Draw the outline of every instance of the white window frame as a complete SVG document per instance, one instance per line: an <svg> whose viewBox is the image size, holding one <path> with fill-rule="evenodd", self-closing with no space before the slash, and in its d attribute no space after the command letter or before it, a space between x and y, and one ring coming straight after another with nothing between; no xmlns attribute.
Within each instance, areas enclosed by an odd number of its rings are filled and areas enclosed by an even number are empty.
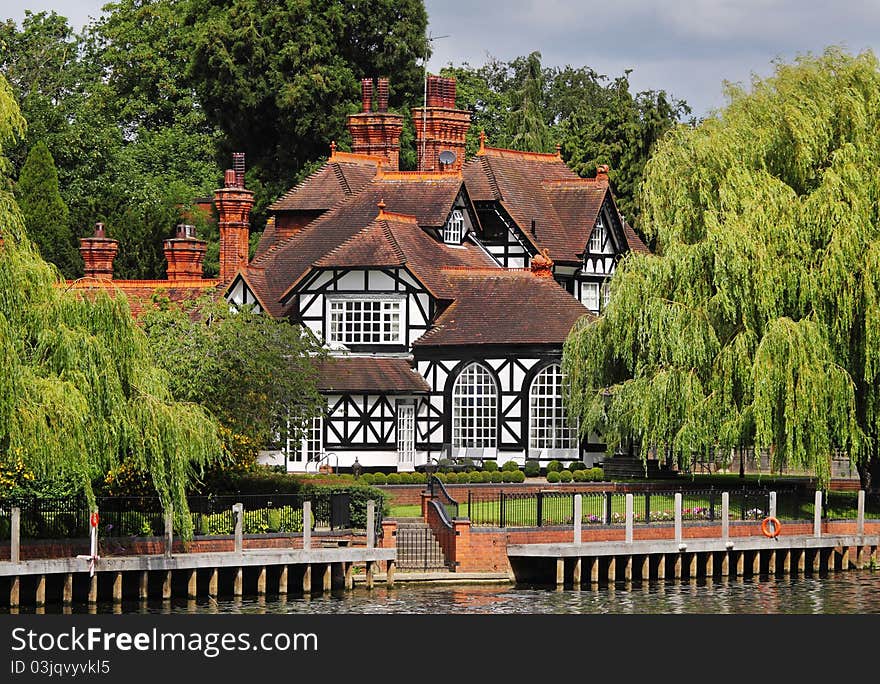
<svg viewBox="0 0 880 684"><path fill-rule="evenodd" d="M328 343L364 345L400 345L405 343L403 319L405 310L403 297L359 297L328 297L327 312L327 330L326 337Z"/></svg>
<svg viewBox="0 0 880 684"><path fill-rule="evenodd" d="M464 212L460 209L453 209L447 220L443 230L443 239L444 243L448 244L461 245L465 232L464 217Z"/></svg>
<svg viewBox="0 0 880 684"><path fill-rule="evenodd" d="M396 431L398 458L398 462L409 464L413 463L415 459L415 432L416 408L414 403L398 403L396 407L397 411Z"/></svg>
<svg viewBox="0 0 880 684"><path fill-rule="evenodd" d="M606 237L606 229L601 217L598 218L590 237L588 249L590 253L594 253L598 254L603 253L603 250Z"/></svg>
<svg viewBox="0 0 880 684"><path fill-rule="evenodd" d="M473 362L464 367L455 379L452 390L452 447L457 448L495 448L497 443L499 392L493 373L485 366L477 362Z"/></svg>
<svg viewBox="0 0 880 684"><path fill-rule="evenodd" d="M591 311L598 312L600 304L600 287L599 283L590 281L581 281L581 295L580 299L582 304Z"/></svg>
<svg viewBox="0 0 880 684"><path fill-rule="evenodd" d="M532 380L529 390L529 449L535 451L546 450L553 451L578 449L577 429L569 423L564 399L563 386L564 377L559 364L550 364L539 371Z"/></svg>
<svg viewBox="0 0 880 684"><path fill-rule="evenodd" d="M306 463L318 461L323 453L323 416L319 415L309 419L299 439L295 439L288 423L288 429L286 441L286 448L287 460L294 463ZM293 419L298 422L302 419Z"/></svg>
<svg viewBox="0 0 880 684"><path fill-rule="evenodd" d="M611 292L610 281L606 281L601 285L602 299L602 310L604 311L608 304L610 300Z"/></svg>

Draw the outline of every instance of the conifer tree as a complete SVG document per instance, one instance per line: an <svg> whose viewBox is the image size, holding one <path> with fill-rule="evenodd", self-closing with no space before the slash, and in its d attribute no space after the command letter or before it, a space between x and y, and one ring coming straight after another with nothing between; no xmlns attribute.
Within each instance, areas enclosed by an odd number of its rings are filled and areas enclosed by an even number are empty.
<svg viewBox="0 0 880 684"><path fill-rule="evenodd" d="M30 150L21 171L15 190L15 197L23 215L28 236L37 247L42 257L56 266L66 278L73 278L80 274L82 269L80 255L74 243L74 237L69 222L69 211L60 194L58 176L53 158L45 142L39 141Z"/></svg>
<svg viewBox="0 0 880 684"><path fill-rule="evenodd" d="M865 489L880 482L880 180L880 63L870 51L853 57L834 47L819 56L803 56L791 64L778 63L773 77L754 81L750 92L731 87L729 106L694 128L680 126L664 139L647 165L643 196L643 228L657 243L656 255L626 257L612 280L610 305L595 324L578 325L565 344L564 355L572 412L580 418L582 431L603 430L611 447L630 437L642 444L642 455L672 453L687 461L695 455L753 446L769 452L774 472L790 467L810 469L822 485L828 484L834 451L848 455L857 464Z"/></svg>
<svg viewBox="0 0 880 684"><path fill-rule="evenodd" d="M186 487L195 472L222 456L217 422L208 411L197 405L173 401L167 373L153 365L144 332L136 325L124 295L111 296L101 291L94 298L66 288L58 270L41 259L26 233L23 216L15 202L5 175L10 165L2 155L4 142L23 133L25 126L6 80L0 77L0 347L4 366L0 376L0 460L5 465L19 462L39 479L78 477L87 496L94 502L90 481L126 460L147 473L164 506L173 505L176 526L183 536L191 536L192 526L186 503Z"/></svg>

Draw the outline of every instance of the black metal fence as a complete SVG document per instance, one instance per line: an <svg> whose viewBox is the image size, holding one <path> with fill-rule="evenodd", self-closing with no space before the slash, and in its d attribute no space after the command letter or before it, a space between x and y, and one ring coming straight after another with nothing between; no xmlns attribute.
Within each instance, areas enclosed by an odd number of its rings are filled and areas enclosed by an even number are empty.
<svg viewBox="0 0 880 684"><path fill-rule="evenodd" d="M413 527L399 526L396 533L397 567L401 569L418 570L425 570L440 569L446 567L447 563L441 546L430 528L426 527Z"/></svg>
<svg viewBox="0 0 880 684"><path fill-rule="evenodd" d="M297 533L303 531L303 502L311 501L312 529L344 530L366 530L366 502L355 499L347 492L323 492L305 494L272 494L193 496L187 498L194 535L228 535L234 533L235 517L232 508L235 503L243 504L242 527L244 534L282 533ZM21 510L21 538L44 539L79 538L88 536L91 512L84 496L58 499L28 499L0 500L0 539L9 539L11 526L10 515L13 506ZM99 517L99 535L106 537L157 536L165 533L164 512L159 497L99 497L96 501ZM381 501L375 507L376 530L381 532L382 510Z"/></svg>
<svg viewBox="0 0 880 684"><path fill-rule="evenodd" d="M574 524L574 492L558 491L481 493L477 490L468 490L467 516L475 526L505 527L533 527ZM675 521L674 494L682 495L682 520L686 522L705 521L720 521L722 514L722 490L711 489L701 490L683 490L633 492L633 523L649 524ZM626 508L626 492L581 492L582 510L582 525L625 524ZM729 520L760 520L769 515L771 489L744 488L728 491ZM788 520L813 520L815 492L793 488L776 490L776 518ZM830 492L823 500L823 518L827 520L856 518L856 493ZM880 490L866 494L865 515L867 519L880 519Z"/></svg>

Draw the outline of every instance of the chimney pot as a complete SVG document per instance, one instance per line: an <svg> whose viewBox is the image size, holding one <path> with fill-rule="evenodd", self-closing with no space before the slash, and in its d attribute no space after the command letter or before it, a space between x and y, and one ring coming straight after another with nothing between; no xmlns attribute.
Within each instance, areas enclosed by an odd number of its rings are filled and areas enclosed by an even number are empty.
<svg viewBox="0 0 880 684"><path fill-rule="evenodd" d="M225 187L231 188L236 186L236 174L234 169L226 169L225 174L224 181Z"/></svg>
<svg viewBox="0 0 880 684"><path fill-rule="evenodd" d="M544 278L553 278L553 267L554 263L549 256L549 251L545 248L531 259L530 270L535 277Z"/></svg>
<svg viewBox="0 0 880 684"><path fill-rule="evenodd" d="M102 222L98 222L95 224L95 228L93 237L102 238L106 237L104 225Z"/></svg>
<svg viewBox="0 0 880 684"><path fill-rule="evenodd" d="M372 112L373 83L373 80L370 78L364 78L361 80L362 94L362 112Z"/></svg>
<svg viewBox="0 0 880 684"><path fill-rule="evenodd" d="M378 96L377 111L382 112L387 112L388 108L389 92L389 78L378 78Z"/></svg>
<svg viewBox="0 0 880 684"><path fill-rule="evenodd" d="M103 223L97 222L95 226L94 236L87 238L80 238L80 250L84 263L84 273L86 277L113 279L113 261L118 249L118 241L106 237Z"/></svg>
<svg viewBox="0 0 880 684"><path fill-rule="evenodd" d="M608 176L610 169L609 165L605 164L601 164L597 166L596 180L608 180Z"/></svg>

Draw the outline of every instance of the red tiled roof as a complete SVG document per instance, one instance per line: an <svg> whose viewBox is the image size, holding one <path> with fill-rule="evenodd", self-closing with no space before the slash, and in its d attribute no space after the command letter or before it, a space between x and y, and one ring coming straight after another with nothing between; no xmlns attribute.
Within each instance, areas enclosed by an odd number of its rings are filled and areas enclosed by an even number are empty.
<svg viewBox="0 0 880 684"><path fill-rule="evenodd" d="M207 293L216 300L220 295L220 281L216 279L184 280L173 281L163 280L113 280L94 278L81 278L66 283L66 287L87 293L103 290L111 294L121 292L126 295L132 314L136 319L146 308L155 306L154 298L165 298L174 303L194 302Z"/></svg>
<svg viewBox="0 0 880 684"><path fill-rule="evenodd" d="M439 227L443 225L463 185L463 179L455 174L415 175L411 177L396 172L386 177L377 176L358 193L322 215L290 238L274 246L253 261L245 271L248 275L256 268L263 269L262 275L250 279L253 285L264 288L259 297L267 304L271 315L284 315L288 309L277 304L282 296L314 263L371 224L378 216L378 202L383 201L389 211L415 216L418 225L424 227Z"/></svg>
<svg viewBox="0 0 880 684"><path fill-rule="evenodd" d="M512 345L562 345L576 320L591 313L568 293L554 279L536 277L528 271L476 269L444 269L455 292L455 301L436 320L434 326L414 343L415 347L487 344Z"/></svg>
<svg viewBox="0 0 880 684"><path fill-rule="evenodd" d="M568 263L578 262L603 203L611 195L607 180L581 179L556 155L514 151L487 147L464 167L463 172L472 201L499 201L524 233L540 250L546 248L554 261ZM533 219L535 223L535 235L530 234Z"/></svg>
<svg viewBox="0 0 880 684"><path fill-rule="evenodd" d="M327 163L299 184L289 190L268 207L270 211L303 211L326 210L358 192L375 176L378 166L378 158L363 155L345 154L335 154Z"/></svg>
<svg viewBox="0 0 880 684"><path fill-rule="evenodd" d="M318 363L318 389L323 392L365 393L378 394L425 393L430 391L430 387L422 376L412 369L408 360L399 358L363 357L331 357Z"/></svg>
<svg viewBox="0 0 880 684"><path fill-rule="evenodd" d="M650 250L628 222L624 221L623 223L625 236L628 243L629 249L633 252L644 254L651 254Z"/></svg>

